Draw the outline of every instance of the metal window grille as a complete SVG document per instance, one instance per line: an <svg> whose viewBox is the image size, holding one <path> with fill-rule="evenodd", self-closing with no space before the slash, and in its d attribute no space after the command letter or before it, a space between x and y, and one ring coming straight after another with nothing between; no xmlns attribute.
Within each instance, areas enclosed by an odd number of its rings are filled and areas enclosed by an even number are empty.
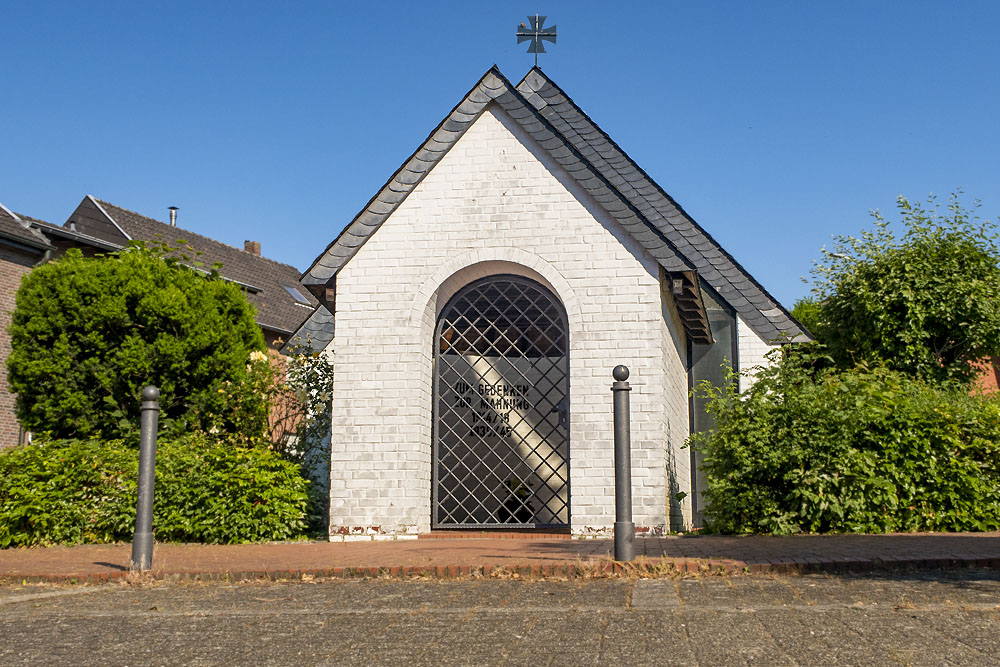
<svg viewBox="0 0 1000 667"><path fill-rule="evenodd" d="M569 525L569 454L568 419L569 376L566 316L555 296L541 284L523 277L504 275L481 279L460 290L443 309L436 330L435 355L435 393L432 527L436 528L539 527L565 527Z"/></svg>

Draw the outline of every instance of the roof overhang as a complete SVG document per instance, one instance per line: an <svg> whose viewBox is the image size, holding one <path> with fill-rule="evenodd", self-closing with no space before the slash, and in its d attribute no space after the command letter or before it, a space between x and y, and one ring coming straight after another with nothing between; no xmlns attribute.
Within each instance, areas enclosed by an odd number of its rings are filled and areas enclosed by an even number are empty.
<svg viewBox="0 0 1000 667"><path fill-rule="evenodd" d="M115 251L120 250L122 246L87 235L68 228L49 224L43 225L32 222L32 226L43 234L50 235L65 239L104 250Z"/></svg>
<svg viewBox="0 0 1000 667"><path fill-rule="evenodd" d="M51 246L45 246L42 242L34 243L27 239L8 235L0 231L0 238L5 245L27 253L39 255L44 255L47 251L51 250Z"/></svg>

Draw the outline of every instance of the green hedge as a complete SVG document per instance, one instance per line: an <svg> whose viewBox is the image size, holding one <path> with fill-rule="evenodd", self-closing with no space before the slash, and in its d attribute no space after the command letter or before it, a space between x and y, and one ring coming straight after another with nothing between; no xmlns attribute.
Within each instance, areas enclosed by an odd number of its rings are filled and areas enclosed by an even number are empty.
<svg viewBox="0 0 1000 667"><path fill-rule="evenodd" d="M154 534L158 541L226 543L292 539L304 534L308 482L301 476L298 466L263 448L241 448L225 442L211 442L198 436L160 442L158 446L155 489ZM0 547L52 544L98 543L131 541L134 529L138 460L138 450L118 441L70 440L34 444L0 452Z"/></svg>
<svg viewBox="0 0 1000 667"><path fill-rule="evenodd" d="M930 384L888 369L816 370L825 362L808 351L799 351L762 373L754 386L742 395L730 390L700 388L713 397L708 406L716 421L715 431L693 435L689 442L705 454L707 521L709 530L732 533L959 531L996 530L1000 522L1000 398L970 395L968 389Z"/></svg>

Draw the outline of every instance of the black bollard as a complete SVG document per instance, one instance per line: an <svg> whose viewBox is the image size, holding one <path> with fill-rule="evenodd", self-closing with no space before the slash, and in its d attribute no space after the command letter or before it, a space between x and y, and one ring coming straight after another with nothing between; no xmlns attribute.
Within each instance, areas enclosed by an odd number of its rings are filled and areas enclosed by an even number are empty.
<svg viewBox="0 0 1000 667"><path fill-rule="evenodd" d="M154 540L152 531L155 467L159 405L159 390L153 386L146 386L142 392L139 472L135 531L132 548L131 570L148 571L151 567Z"/></svg>
<svg viewBox="0 0 1000 667"><path fill-rule="evenodd" d="M631 388L627 381L630 369L623 365L617 365L613 371L613 377L616 381L612 384L614 423L615 506L614 543L614 557L616 561L633 561L635 556L635 526L632 519L629 394Z"/></svg>

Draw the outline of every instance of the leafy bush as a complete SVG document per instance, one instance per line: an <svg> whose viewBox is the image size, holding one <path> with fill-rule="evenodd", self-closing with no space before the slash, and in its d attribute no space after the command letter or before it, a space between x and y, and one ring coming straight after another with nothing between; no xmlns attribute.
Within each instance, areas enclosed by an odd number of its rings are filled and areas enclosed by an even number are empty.
<svg viewBox="0 0 1000 667"><path fill-rule="evenodd" d="M153 528L156 540L231 543L298 538L304 532L308 482L301 477L298 467L268 449L240 447L230 442L213 442L200 437L161 441L158 445ZM32 444L0 452L0 547L52 544L94 543L130 541L134 530L139 452L121 441L67 440Z"/></svg>
<svg viewBox="0 0 1000 667"><path fill-rule="evenodd" d="M715 418L715 430L690 436L690 444L704 453L706 515L709 529L728 533L863 532L991 530L1000 529L1000 398L973 395L960 386L936 385L884 367L837 369L820 346L810 345L778 351L785 358L759 372L753 386L741 395L732 388L699 387L710 399L708 408Z"/></svg>
<svg viewBox="0 0 1000 667"><path fill-rule="evenodd" d="M270 427L271 416L281 391L281 375L272 364L269 356L263 352L256 350L250 352L243 372L237 374L236 379L223 381L213 397L216 402L211 409L192 411L196 418L194 426L203 432L213 435L223 434L245 446L275 446L274 432Z"/></svg>
<svg viewBox="0 0 1000 667"><path fill-rule="evenodd" d="M17 294L10 330L12 350L8 362L10 388L16 395L16 412L25 428L57 438L98 438L109 440L133 434L138 424L141 388L152 383L161 390L161 423L175 434L193 428L230 433L263 432L266 427L266 403L253 400L234 411L227 388L247 383L249 353L264 350L264 339L255 321L255 313L238 286L223 281L214 270L207 275L180 262L194 260L169 248L151 249L140 244L111 255L87 258L74 249L57 261L40 266L25 277Z"/></svg>
<svg viewBox="0 0 1000 667"><path fill-rule="evenodd" d="M302 347L293 349L288 358L286 380L281 400L275 400L272 404L292 406L294 436L284 440L284 446L279 449L283 456L300 465L304 476L310 481L309 522L311 534L327 535L330 505L331 421L333 382L333 363L324 353Z"/></svg>

